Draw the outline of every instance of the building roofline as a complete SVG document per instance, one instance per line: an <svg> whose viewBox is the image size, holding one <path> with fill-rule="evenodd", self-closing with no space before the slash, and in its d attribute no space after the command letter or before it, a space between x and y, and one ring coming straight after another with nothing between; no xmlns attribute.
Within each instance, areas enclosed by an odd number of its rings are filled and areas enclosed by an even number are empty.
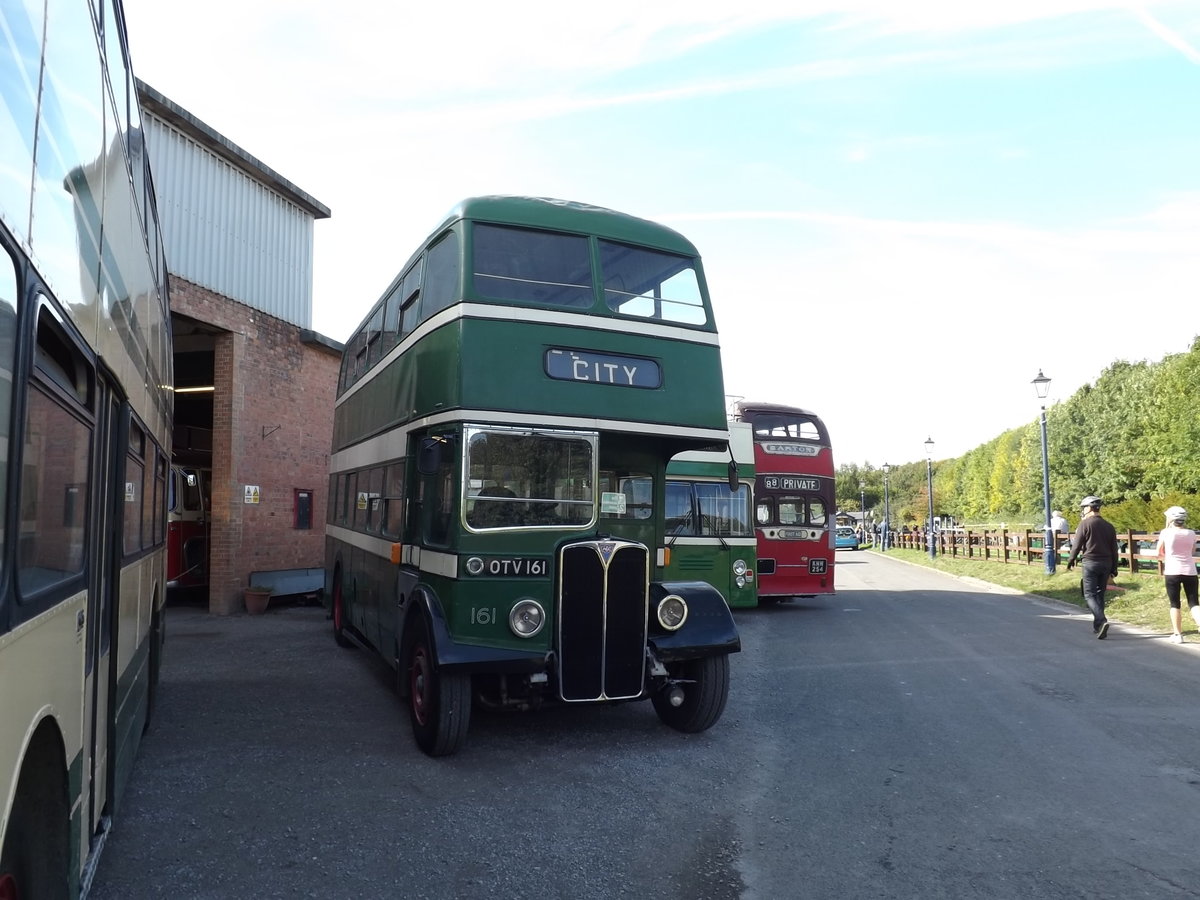
<svg viewBox="0 0 1200 900"><path fill-rule="evenodd" d="M305 344L311 345L318 349L326 350L340 356L344 350L344 344L338 342L328 337L310 329L300 329L300 341Z"/></svg>
<svg viewBox="0 0 1200 900"><path fill-rule="evenodd" d="M251 177L266 184L318 219L329 218L332 211L323 204L202 121L141 80L135 79L138 93L144 108L178 129L194 140Z"/></svg>

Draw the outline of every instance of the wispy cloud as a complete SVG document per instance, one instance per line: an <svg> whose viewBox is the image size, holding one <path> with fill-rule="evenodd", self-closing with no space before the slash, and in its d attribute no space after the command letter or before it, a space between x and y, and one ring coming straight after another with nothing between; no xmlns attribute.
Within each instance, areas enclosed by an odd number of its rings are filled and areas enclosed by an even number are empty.
<svg viewBox="0 0 1200 900"><path fill-rule="evenodd" d="M1140 21L1153 33L1170 46L1178 50L1192 63L1200 65L1200 51L1191 45L1181 34L1167 26L1148 12L1142 5L1134 4L1129 7L1134 16Z"/></svg>
<svg viewBox="0 0 1200 900"><path fill-rule="evenodd" d="M783 390L801 392L804 405L820 410L836 435L843 459L915 459L926 433L932 433L947 456L956 455L1032 418L1034 407L1028 381L1041 366L1054 380L1055 398L1067 397L1116 359L1152 359L1187 349L1192 333L1124 325L1144 322L1148 309L1185 309L1200 272L1200 258L1191 250L1200 240L1200 196L1181 194L1140 218L1060 232L1008 224L876 219L798 211L742 210L659 218L674 225L688 222L686 232L704 248L732 219L739 234L752 229L748 222L761 219L772 227L752 230L759 255L752 262L718 253L706 257L706 270L721 328L726 389L735 394L771 398ZM808 372L864 365L868 382L911 378L912 402L882 402L875 390L845 393L841 378L797 378L795 331L762 327L762 322L800 320L817 310L828 311L840 324L842 339L827 351L806 344ZM925 377L936 375L936 402L919 402ZM989 393L986 414L975 415L981 387ZM771 254L786 253L787 267L772 266Z"/></svg>

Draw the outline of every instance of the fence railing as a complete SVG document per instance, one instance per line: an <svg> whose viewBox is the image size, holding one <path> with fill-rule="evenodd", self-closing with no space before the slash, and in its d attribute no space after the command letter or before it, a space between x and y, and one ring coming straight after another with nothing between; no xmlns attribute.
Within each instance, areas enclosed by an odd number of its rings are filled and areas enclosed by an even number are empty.
<svg viewBox="0 0 1200 900"><path fill-rule="evenodd" d="M956 530L936 532L934 536L938 554L956 558L1029 565L1044 563L1044 532L1027 529L1013 530L1001 528L992 530ZM1128 531L1117 535L1120 555L1119 566L1135 574L1160 575L1160 565L1155 553L1158 534ZM889 532L889 543L892 547L921 550L928 550L928 536L922 532ZM1058 548L1058 558L1060 565L1069 557L1069 534Z"/></svg>

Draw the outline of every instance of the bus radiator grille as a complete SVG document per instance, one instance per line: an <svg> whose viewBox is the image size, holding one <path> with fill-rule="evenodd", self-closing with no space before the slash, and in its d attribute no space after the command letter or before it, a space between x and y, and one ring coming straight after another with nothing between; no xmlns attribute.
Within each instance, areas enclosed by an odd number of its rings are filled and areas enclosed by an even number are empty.
<svg viewBox="0 0 1200 900"><path fill-rule="evenodd" d="M564 701L589 701L638 697L643 692L648 594L649 553L643 545L616 541L591 541L564 547L560 559L558 631L559 689Z"/></svg>

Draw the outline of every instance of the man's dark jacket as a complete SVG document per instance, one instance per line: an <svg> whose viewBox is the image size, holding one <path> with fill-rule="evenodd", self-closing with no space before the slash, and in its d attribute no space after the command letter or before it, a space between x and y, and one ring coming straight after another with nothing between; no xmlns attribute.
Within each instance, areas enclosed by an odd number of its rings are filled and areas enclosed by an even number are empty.
<svg viewBox="0 0 1200 900"><path fill-rule="evenodd" d="M1103 563L1109 566L1109 571L1114 577L1118 570L1119 552L1115 528L1110 522L1096 514L1084 518L1080 523L1073 538L1071 552L1067 562L1068 567L1073 566L1078 556L1086 562Z"/></svg>

